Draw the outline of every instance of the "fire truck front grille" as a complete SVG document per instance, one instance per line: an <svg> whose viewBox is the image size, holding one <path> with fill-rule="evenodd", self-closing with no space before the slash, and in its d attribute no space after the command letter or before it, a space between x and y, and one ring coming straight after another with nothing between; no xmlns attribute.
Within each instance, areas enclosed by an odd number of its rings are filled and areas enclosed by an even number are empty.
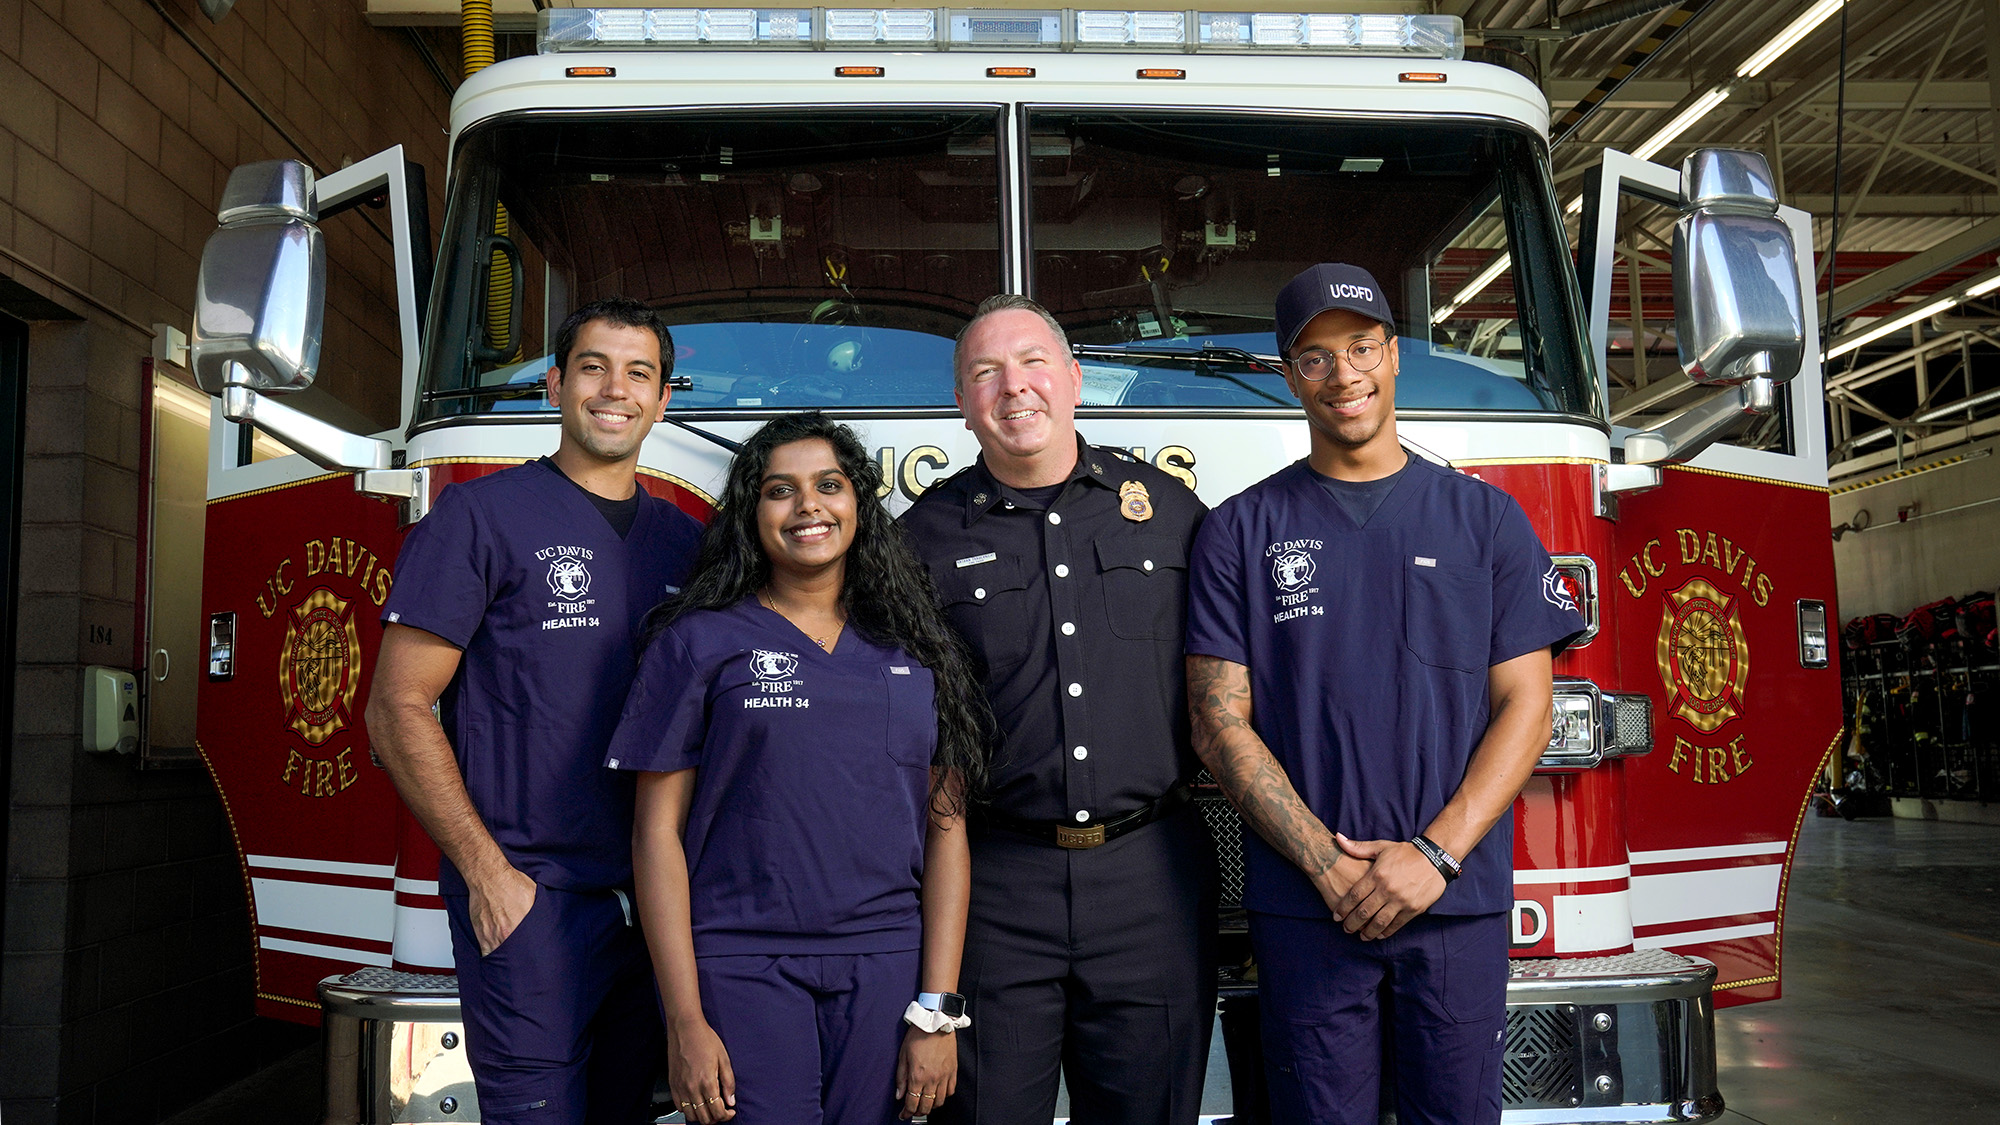
<svg viewBox="0 0 2000 1125"><path fill-rule="evenodd" d="M1242 826L1239 815L1227 799L1211 788L1205 791L1199 788L1204 781L1212 786L1205 771L1197 783L1197 804L1215 843L1220 879L1220 908L1225 911L1239 909L1242 903L1244 884L1244 859L1241 834Z"/></svg>
<svg viewBox="0 0 2000 1125"><path fill-rule="evenodd" d="M1503 1104L1509 1108L1524 1107L1574 1106L1581 1100L1575 1007L1567 1005L1508 1007L1506 1026L1506 1050L1503 1063Z"/></svg>

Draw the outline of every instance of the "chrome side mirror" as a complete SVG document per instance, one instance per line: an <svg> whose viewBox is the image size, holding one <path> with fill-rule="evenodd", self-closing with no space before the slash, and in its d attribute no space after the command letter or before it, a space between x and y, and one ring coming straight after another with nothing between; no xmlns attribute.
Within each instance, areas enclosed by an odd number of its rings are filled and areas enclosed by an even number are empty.
<svg viewBox="0 0 2000 1125"><path fill-rule="evenodd" d="M1674 285L1679 359L1684 372L1697 383L1732 386L1759 377L1781 384L1797 375L1804 360L1804 318L1797 249L1788 226L1775 215L1779 200L1764 156L1743 150L1699 149L1681 165L1681 216L1673 235Z"/></svg>
<svg viewBox="0 0 2000 1125"><path fill-rule="evenodd" d="M232 386L263 393L291 393L311 386L319 362L326 287L326 252L314 209L314 174L299 161L279 160L248 164L232 171L218 213L219 228L206 243L199 270L190 363L200 388L218 396Z"/></svg>

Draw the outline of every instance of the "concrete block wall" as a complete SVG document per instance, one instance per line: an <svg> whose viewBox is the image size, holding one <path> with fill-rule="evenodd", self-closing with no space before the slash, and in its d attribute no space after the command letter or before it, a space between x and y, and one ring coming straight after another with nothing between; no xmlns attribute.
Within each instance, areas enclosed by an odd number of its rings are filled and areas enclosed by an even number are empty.
<svg viewBox="0 0 2000 1125"><path fill-rule="evenodd" d="M197 265L229 169L252 160L300 157L324 173L398 142L431 173L433 226L440 223L448 95L403 32L369 26L363 0L241 0L225 20L211 25L192 0L6 0L0 3L0 308L30 322L15 717L6 815L5 928L0 947L0 1114L8 1124L154 1122L315 1036L310 1030L253 1018L249 914L225 814L203 771L138 771L130 760L81 752L82 668L89 663L134 667L134 616L143 547L138 534L148 466L141 464L141 372L154 322L189 325ZM323 389L344 408L386 424L398 410L397 333L389 243L354 212L328 222L331 261Z"/></svg>

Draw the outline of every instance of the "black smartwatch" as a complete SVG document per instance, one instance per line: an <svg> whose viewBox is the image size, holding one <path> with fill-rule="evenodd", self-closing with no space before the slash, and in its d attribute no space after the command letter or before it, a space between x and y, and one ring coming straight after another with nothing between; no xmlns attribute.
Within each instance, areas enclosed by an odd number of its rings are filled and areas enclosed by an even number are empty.
<svg viewBox="0 0 2000 1125"><path fill-rule="evenodd" d="M952 992L937 993L923 992L918 995L916 1001L919 1007L932 1011L936 1011L953 1020L961 1018L965 1015L966 1001L962 995Z"/></svg>

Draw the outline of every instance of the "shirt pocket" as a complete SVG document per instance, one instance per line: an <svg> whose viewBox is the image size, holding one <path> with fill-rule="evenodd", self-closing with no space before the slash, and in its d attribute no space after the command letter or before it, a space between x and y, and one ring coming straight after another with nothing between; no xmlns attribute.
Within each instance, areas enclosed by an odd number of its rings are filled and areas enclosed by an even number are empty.
<svg viewBox="0 0 2000 1125"><path fill-rule="evenodd" d="M929 669L906 658L903 662L883 666L881 674L885 684L887 703L885 746L887 754L896 765L928 771L933 761L937 738L937 725L934 679Z"/></svg>
<svg viewBox="0 0 2000 1125"><path fill-rule="evenodd" d="M1183 631L1187 565L1186 544L1170 536L1132 535L1098 540L1096 548L1110 629L1115 636L1133 640L1180 640Z"/></svg>
<svg viewBox="0 0 2000 1125"><path fill-rule="evenodd" d="M1421 564L1411 559L1404 564L1405 645L1423 664L1469 672L1484 671L1489 665L1492 588L1490 572L1482 567L1438 562Z"/></svg>
<svg viewBox="0 0 2000 1125"><path fill-rule="evenodd" d="M1038 639L1025 626L1035 618L1027 604L1028 574L1019 559L1003 555L989 562L954 569L940 578L937 584L940 600L949 621L961 632L990 675L1014 668L1027 658Z"/></svg>

